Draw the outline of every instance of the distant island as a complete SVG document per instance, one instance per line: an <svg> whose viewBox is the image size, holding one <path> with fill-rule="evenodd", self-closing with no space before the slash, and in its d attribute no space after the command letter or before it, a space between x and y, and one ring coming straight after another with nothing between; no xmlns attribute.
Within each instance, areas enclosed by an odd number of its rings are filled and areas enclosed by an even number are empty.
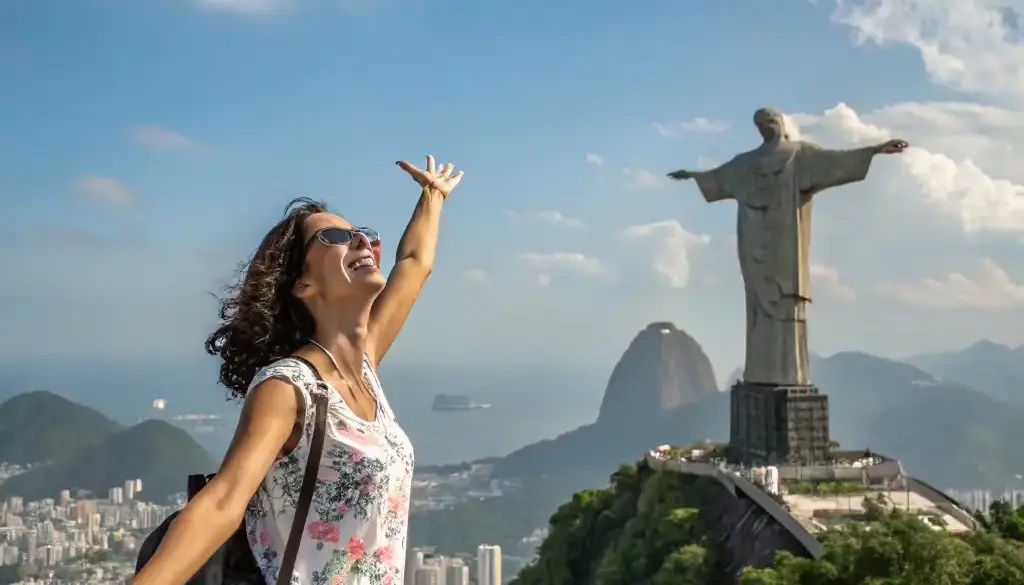
<svg viewBox="0 0 1024 585"><path fill-rule="evenodd" d="M433 400L432 407L432 411L466 411L490 408L491 404L482 404L471 401L467 396L459 394L436 394Z"/></svg>

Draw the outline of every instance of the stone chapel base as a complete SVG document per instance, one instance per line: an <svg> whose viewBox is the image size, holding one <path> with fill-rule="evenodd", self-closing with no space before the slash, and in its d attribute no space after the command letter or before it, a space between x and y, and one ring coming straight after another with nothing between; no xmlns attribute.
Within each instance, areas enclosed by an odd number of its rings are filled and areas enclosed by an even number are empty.
<svg viewBox="0 0 1024 585"><path fill-rule="evenodd" d="M729 446L730 458L738 463L769 465L794 464L813 465L828 461L830 444L828 397L812 385L790 386L758 384L739 381L730 389L730 435Z"/></svg>

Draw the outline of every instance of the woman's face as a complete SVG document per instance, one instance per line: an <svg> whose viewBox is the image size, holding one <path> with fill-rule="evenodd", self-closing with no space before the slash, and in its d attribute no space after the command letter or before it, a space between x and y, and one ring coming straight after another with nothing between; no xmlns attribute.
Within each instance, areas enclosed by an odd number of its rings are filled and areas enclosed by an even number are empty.
<svg viewBox="0 0 1024 585"><path fill-rule="evenodd" d="M316 213L307 218L302 229L307 250L303 274L298 283L296 293L301 299L314 295L326 299L349 298L374 298L387 282L379 267L379 248L374 249L366 235L356 232L349 243L325 243L317 236L321 231L329 228L356 229L353 225L340 216L328 213ZM339 241L335 233L323 239L333 242Z"/></svg>

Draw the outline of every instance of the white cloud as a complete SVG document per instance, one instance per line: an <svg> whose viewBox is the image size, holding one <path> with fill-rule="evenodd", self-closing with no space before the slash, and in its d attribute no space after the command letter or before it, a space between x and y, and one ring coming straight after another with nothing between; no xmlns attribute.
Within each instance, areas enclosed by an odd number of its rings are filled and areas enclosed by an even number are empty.
<svg viewBox="0 0 1024 585"><path fill-rule="evenodd" d="M697 117L690 120L680 123L679 126L685 132L705 134L715 134L720 133L729 128L730 124L727 122L719 120L712 120L702 117Z"/></svg>
<svg viewBox="0 0 1024 585"><path fill-rule="evenodd" d="M507 210L506 215L509 220L516 223L543 223L551 226L569 229L582 229L583 223L581 219L567 216L558 211L550 210L544 210L533 212L520 212L512 210Z"/></svg>
<svg viewBox="0 0 1024 585"><path fill-rule="evenodd" d="M700 134L707 135L720 134L730 127L730 123L719 120L714 120L702 117L695 117L695 118L676 124L669 125L654 123L653 128L661 136L670 138L683 134Z"/></svg>
<svg viewBox="0 0 1024 585"><path fill-rule="evenodd" d="M520 260L528 265L545 273L556 270L564 270L591 276L604 273L604 268L598 258L579 253L558 252L545 254L539 253L523 253L519 255Z"/></svg>
<svg viewBox="0 0 1024 585"><path fill-rule="evenodd" d="M95 175L78 177L73 184L73 191L78 195L86 199L99 203L113 206L126 207L131 206L137 203L138 196L136 191L116 179L108 177Z"/></svg>
<svg viewBox="0 0 1024 585"><path fill-rule="evenodd" d="M711 238L707 235L696 235L686 230L675 220L666 220L649 224L627 227L621 234L628 239L645 239L655 242L655 246L651 268L662 277L674 288L684 288L688 285L691 269L691 256L694 250L708 245Z"/></svg>
<svg viewBox="0 0 1024 585"><path fill-rule="evenodd" d="M927 149L927 135L923 135L925 143L920 146L913 146L897 158L897 174L887 177L890 182L933 209L957 220L965 232L1009 232L1024 233L1024 186L1006 179L993 177L984 171L970 158L956 160L947 155ZM871 122L876 117L874 112L862 117L845 103L841 103L819 115L799 114L794 115L809 139L822 141L826 145L836 147L837 143L855 146L876 143L892 138L897 134L888 128ZM943 105L916 104L914 109L927 118L951 114L951 110ZM882 111L878 117L897 123L891 111ZM888 108L907 110L907 105ZM878 177L869 177L868 181L876 181Z"/></svg>
<svg viewBox="0 0 1024 585"><path fill-rule="evenodd" d="M897 283L883 283L878 288L882 295L912 306L951 309L955 308L994 309L1002 309L1024 305L1024 284L1015 282L1006 271L994 261L986 258L981 261L981 269L975 279L958 272L951 272L942 279L926 279L913 284Z"/></svg>
<svg viewBox="0 0 1024 585"><path fill-rule="evenodd" d="M213 12L222 12L255 15L265 15L280 12L291 8L298 0L195 0L200 8Z"/></svg>
<svg viewBox="0 0 1024 585"><path fill-rule="evenodd" d="M1018 25L1007 14L1021 15L1024 10L1019 0L952 0L917 2L902 0L838 0L833 19L852 28L857 42L882 44L897 43L908 45L918 51L926 71L934 81L963 92L982 94L998 98L1019 101L1024 98L1024 47L1019 41Z"/></svg>
<svg viewBox="0 0 1024 585"><path fill-rule="evenodd" d="M840 300L848 302L855 300L856 296L854 289L842 281L836 269L832 267L820 264L811 264L810 269L810 275L813 281L817 284L828 294Z"/></svg>
<svg viewBox="0 0 1024 585"><path fill-rule="evenodd" d="M586 153L585 157L585 161L589 164L597 166L604 166L604 159L599 154L591 153Z"/></svg>
<svg viewBox="0 0 1024 585"><path fill-rule="evenodd" d="M628 167L622 167L621 172L625 179L628 188L639 190L657 190L666 188L670 185L670 181L664 173L656 174L648 170Z"/></svg>
<svg viewBox="0 0 1024 585"><path fill-rule="evenodd" d="M801 140L802 137L798 120L794 119L794 117L787 114L783 114L783 123L786 134L790 140Z"/></svg>
<svg viewBox="0 0 1024 585"><path fill-rule="evenodd" d="M189 150L200 146L196 141L176 131L155 126L136 126L129 131L129 138L135 145L143 148L157 150Z"/></svg>

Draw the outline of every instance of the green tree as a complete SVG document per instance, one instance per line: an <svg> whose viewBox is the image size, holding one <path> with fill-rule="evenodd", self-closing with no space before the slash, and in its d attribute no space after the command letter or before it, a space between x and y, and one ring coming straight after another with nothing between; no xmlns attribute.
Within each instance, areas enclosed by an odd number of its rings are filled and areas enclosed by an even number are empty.
<svg viewBox="0 0 1024 585"><path fill-rule="evenodd" d="M708 495L722 488L708 478L657 472L638 465L635 470L621 469L614 474L609 489L580 492L552 516L550 534L540 548L538 559L513 582L517 585L574 585L586 582L607 585L712 585L725 580L719 560L721 537L707 511L715 508ZM738 585L1024 585L1024 509L1015 510L1001 503L990 509L991 528L957 535L925 523L919 516L886 508L884 497L864 497L865 519L831 528L818 535L826 553L817 561L780 551L770 567L742 569Z"/></svg>

